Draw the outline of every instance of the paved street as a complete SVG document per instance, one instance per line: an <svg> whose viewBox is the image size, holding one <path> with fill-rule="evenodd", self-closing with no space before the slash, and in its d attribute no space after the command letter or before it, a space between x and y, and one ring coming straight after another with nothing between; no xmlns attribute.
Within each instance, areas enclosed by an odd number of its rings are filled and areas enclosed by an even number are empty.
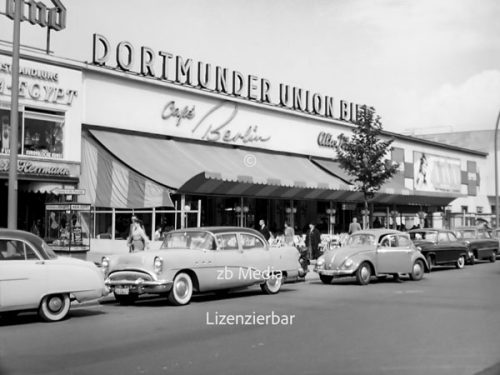
<svg viewBox="0 0 500 375"><path fill-rule="evenodd" d="M225 297L206 295L196 297L188 307L174 307L160 299L144 299L132 307L119 306L111 296L98 303L73 309L68 320L57 323L41 323L34 314L23 314L13 319L0 321L0 374L257 374L490 374L500 374L500 262L479 264L460 270L449 268L435 270L421 281L413 283L407 279L400 283L390 280L376 281L365 287L357 286L352 279L336 281L331 285L323 285L316 277L300 283L286 284L277 296L262 295L258 287L232 293ZM260 314L287 317L289 325L273 325L270 317L267 325L215 325L230 314Z"/></svg>

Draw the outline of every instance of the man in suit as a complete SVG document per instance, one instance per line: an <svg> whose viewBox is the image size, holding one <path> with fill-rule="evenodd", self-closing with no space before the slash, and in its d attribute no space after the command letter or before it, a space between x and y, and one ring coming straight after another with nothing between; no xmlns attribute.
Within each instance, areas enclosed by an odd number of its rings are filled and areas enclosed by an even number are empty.
<svg viewBox="0 0 500 375"><path fill-rule="evenodd" d="M259 230L262 235L264 236L268 242L271 236L270 232L266 225L265 226L265 221L261 219L259 222L260 228Z"/></svg>
<svg viewBox="0 0 500 375"><path fill-rule="evenodd" d="M357 221L357 219L355 216L352 220L352 221L349 226L349 232L348 230L349 235L354 233L357 231L361 230L361 226L360 225Z"/></svg>
<svg viewBox="0 0 500 375"><path fill-rule="evenodd" d="M310 223L309 225L309 229L307 230L305 243L309 251L310 255L312 259L317 259L319 256L319 245L321 241L321 235L319 231L315 226L314 224Z"/></svg>

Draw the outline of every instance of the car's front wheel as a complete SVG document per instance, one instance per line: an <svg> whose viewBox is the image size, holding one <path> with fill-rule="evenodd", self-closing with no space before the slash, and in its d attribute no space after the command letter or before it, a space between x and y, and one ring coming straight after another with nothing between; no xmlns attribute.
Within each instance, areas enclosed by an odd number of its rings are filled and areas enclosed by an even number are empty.
<svg viewBox="0 0 500 375"><path fill-rule="evenodd" d="M464 257L463 255L459 257L456 262L456 268L460 269L464 268L465 262L465 255Z"/></svg>
<svg viewBox="0 0 500 375"><path fill-rule="evenodd" d="M356 272L356 276L357 282L361 285L367 285L370 281L371 275L372 273L370 264L366 262L363 262L359 267L357 271Z"/></svg>
<svg viewBox="0 0 500 375"><path fill-rule="evenodd" d="M333 276L325 275L318 275L320 276L320 280L325 284L330 284L332 282L333 278Z"/></svg>
<svg viewBox="0 0 500 375"><path fill-rule="evenodd" d="M191 299L193 292L193 284L190 276L187 273L181 272L176 275L174 279L172 288L169 294L168 298L171 303L178 306L181 305L185 305L189 303Z"/></svg>
<svg viewBox="0 0 500 375"><path fill-rule="evenodd" d="M61 320L65 318L69 311L71 302L68 294L52 294L44 297L41 302L38 312L42 319L49 322L53 322Z"/></svg>
<svg viewBox="0 0 500 375"><path fill-rule="evenodd" d="M489 259L491 263L495 262L496 260L496 252L492 252L492 253Z"/></svg>
<svg viewBox="0 0 500 375"><path fill-rule="evenodd" d="M423 278L425 270L424 263L421 259L417 259L414 263L412 268L412 272L410 274L410 279L416 281L420 280Z"/></svg>
<svg viewBox="0 0 500 375"><path fill-rule="evenodd" d="M278 273L280 274L274 274L270 275L268 279L263 283L260 285L263 292L267 294L275 294L279 292L282 284L283 273Z"/></svg>

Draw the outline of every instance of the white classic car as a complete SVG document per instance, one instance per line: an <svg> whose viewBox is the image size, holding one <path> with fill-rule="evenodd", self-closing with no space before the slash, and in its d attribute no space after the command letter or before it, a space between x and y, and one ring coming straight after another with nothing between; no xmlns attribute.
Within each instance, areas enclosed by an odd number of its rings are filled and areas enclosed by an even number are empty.
<svg viewBox="0 0 500 375"><path fill-rule="evenodd" d="M160 249L102 258L102 265L106 271L105 284L112 290L117 301L122 304L132 303L142 294L166 295L173 305L184 305L190 302L193 292L222 291L259 284L264 292L270 294L278 293L284 280L297 279L302 269L299 260L299 252L294 246L271 247L261 234L256 230L238 227L204 227L177 230L167 233Z"/></svg>
<svg viewBox="0 0 500 375"><path fill-rule="evenodd" d="M63 319L69 312L72 299L81 302L99 298L108 294L109 290L105 287L102 271L97 268L95 264L78 259L57 256L41 238L31 233L17 230L0 229L0 314L5 315L16 311L29 310L38 310L39 315L46 321L57 321Z"/></svg>

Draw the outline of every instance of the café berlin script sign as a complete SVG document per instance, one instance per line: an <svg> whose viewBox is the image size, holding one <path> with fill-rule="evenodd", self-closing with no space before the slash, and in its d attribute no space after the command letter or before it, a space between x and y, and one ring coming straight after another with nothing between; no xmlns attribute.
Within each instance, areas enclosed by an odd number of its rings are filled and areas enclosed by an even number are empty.
<svg viewBox="0 0 500 375"><path fill-rule="evenodd" d="M281 83L276 91L269 80L252 75L245 75L238 71L187 58L163 50L157 51L144 45L137 49L129 41L121 41L115 46L103 35L95 33L93 37L93 49L92 64L99 66L110 66L118 70L203 90L211 92L288 109L323 118L355 123L358 109L360 105L343 100L337 100L332 97L311 92L307 90Z"/></svg>

